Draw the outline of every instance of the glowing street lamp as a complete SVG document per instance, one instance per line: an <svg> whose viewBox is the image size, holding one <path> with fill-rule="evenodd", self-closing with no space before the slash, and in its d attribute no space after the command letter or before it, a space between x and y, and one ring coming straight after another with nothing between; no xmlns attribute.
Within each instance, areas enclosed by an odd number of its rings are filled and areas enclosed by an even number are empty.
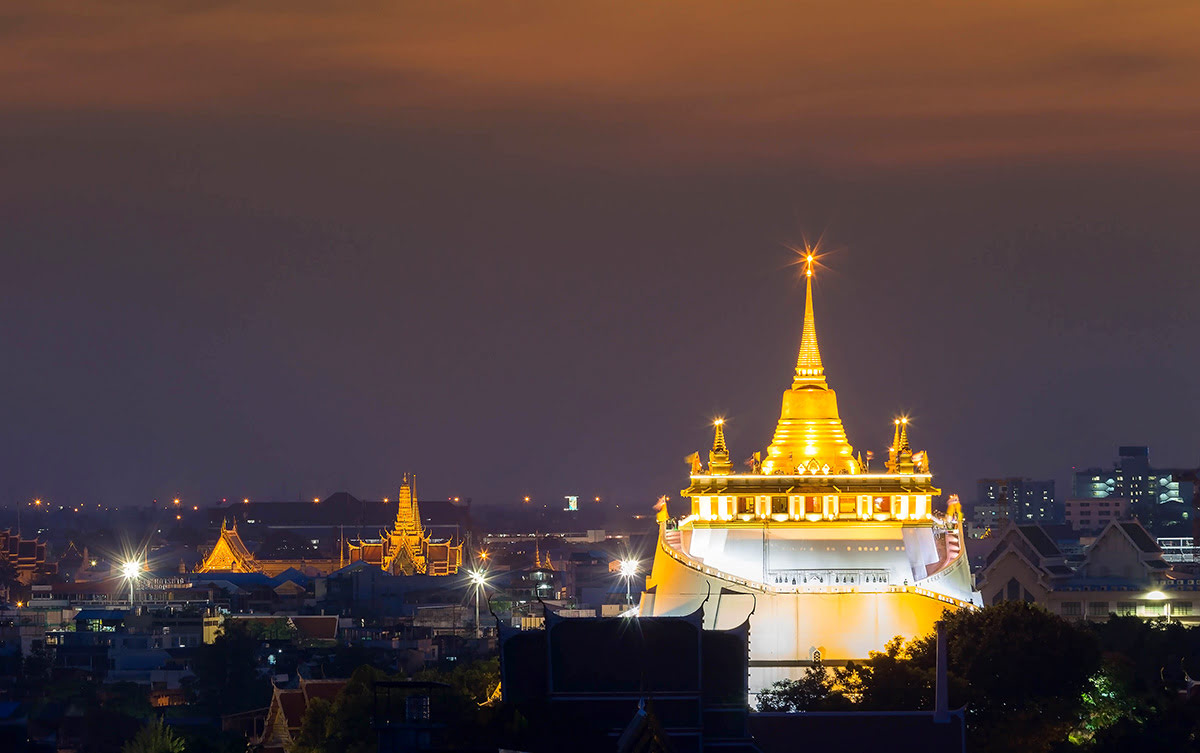
<svg viewBox="0 0 1200 753"><path fill-rule="evenodd" d="M625 559L620 562L619 573L626 583L626 599L627 605L632 605L631 590L631 584L632 578L638 573L639 561L632 559Z"/></svg>
<svg viewBox="0 0 1200 753"><path fill-rule="evenodd" d="M120 569L122 577L129 581L130 591L130 607L132 611L134 604L134 591L136 582L142 571L142 564L138 559L133 559L122 564Z"/></svg>
<svg viewBox="0 0 1200 753"><path fill-rule="evenodd" d="M486 571L479 569L468 571L468 575L470 582L475 586L475 623L477 638L482 636L482 632L480 624L479 607L480 593L486 585L487 577Z"/></svg>

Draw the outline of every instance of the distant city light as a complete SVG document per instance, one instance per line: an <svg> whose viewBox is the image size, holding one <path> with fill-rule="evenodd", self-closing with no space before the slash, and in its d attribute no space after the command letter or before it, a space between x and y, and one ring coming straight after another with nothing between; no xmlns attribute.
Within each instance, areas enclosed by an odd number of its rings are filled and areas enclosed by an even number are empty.
<svg viewBox="0 0 1200 753"><path fill-rule="evenodd" d="M314 503L318 503L320 502L319 498L314 498L313 501Z"/></svg>
<svg viewBox="0 0 1200 753"><path fill-rule="evenodd" d="M525 496L524 498L524 502L527 503L528 503L532 500L531 499L529 496Z"/></svg>

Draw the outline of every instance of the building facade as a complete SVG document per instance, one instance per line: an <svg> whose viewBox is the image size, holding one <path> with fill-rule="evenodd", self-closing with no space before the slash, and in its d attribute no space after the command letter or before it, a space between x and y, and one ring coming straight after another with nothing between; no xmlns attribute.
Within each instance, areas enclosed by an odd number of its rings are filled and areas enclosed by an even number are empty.
<svg viewBox="0 0 1200 753"><path fill-rule="evenodd" d="M1128 500L1115 497L1099 498L1067 499L1064 503L1065 522L1074 530L1083 535L1091 535L1102 531L1110 522L1130 519Z"/></svg>
<svg viewBox="0 0 1200 753"><path fill-rule="evenodd" d="M1000 541L988 556L977 578L977 585L986 604L994 604L1009 600L1022 600L1036 603L1068 619L1107 620L1112 614L1183 622L1190 624L1200 623L1200 580L1173 569L1155 540L1138 521L1110 522L1088 547L1081 561L1069 560L1039 525L1011 525L1000 534Z"/></svg>
<svg viewBox="0 0 1200 753"><path fill-rule="evenodd" d="M932 510L935 488L926 453L911 450L906 419L896 419L886 467L875 471L850 447L839 415L835 394L826 381L816 336L811 280L813 258L809 257L802 341L790 389L784 392L780 419L765 458L755 452L748 473L735 473L719 420L707 468L693 454L690 484L681 493L691 506L680 519L670 519L664 503L659 512L659 540L639 609L643 616L690 615L702 605L706 629L729 629L749 620L751 689L753 693L777 680L798 676L816 658L828 663L865 658L897 635L912 637L929 633L946 609L969 608L977 601L962 540L961 508L954 500L945 516Z"/></svg>
<svg viewBox="0 0 1200 753"><path fill-rule="evenodd" d="M1021 523L1051 523L1059 521L1055 495L1055 482L1051 480L1036 480L1018 477L981 479L977 481L976 503L972 516L973 523L991 525L1003 520Z"/></svg>
<svg viewBox="0 0 1200 753"><path fill-rule="evenodd" d="M1193 495L1193 484L1188 481L1177 481L1175 476L1183 474L1179 469L1155 468L1151 466L1147 446L1121 446L1118 450L1118 458L1109 469L1094 467L1074 472L1073 498L1105 499L1114 497L1128 500L1130 513L1157 535L1183 535L1192 531L1190 503Z"/></svg>

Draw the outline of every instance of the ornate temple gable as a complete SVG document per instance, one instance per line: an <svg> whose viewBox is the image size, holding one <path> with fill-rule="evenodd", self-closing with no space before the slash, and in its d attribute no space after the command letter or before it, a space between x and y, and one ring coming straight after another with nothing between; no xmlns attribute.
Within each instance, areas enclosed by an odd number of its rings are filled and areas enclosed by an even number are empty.
<svg viewBox="0 0 1200 753"><path fill-rule="evenodd" d="M237 533L235 522L227 525L223 520L219 539L200 566L197 571L201 573L214 572L235 572L239 573L262 572L262 568Z"/></svg>

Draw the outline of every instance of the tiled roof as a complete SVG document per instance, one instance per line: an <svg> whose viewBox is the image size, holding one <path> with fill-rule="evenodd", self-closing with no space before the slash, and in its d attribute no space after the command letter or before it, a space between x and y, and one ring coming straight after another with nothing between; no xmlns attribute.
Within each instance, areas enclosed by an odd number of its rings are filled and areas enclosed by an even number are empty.
<svg viewBox="0 0 1200 753"><path fill-rule="evenodd" d="M1122 522L1118 524L1123 530L1143 553L1154 553L1162 551L1157 543L1140 524L1133 522Z"/></svg>
<svg viewBox="0 0 1200 753"><path fill-rule="evenodd" d="M276 689L280 707L289 730L299 729L307 705L304 693L300 689L290 690L284 690Z"/></svg>
<svg viewBox="0 0 1200 753"><path fill-rule="evenodd" d="M1022 525L1017 527L1025 537L1037 550L1042 556L1049 557L1061 557L1062 553L1054 542L1039 525Z"/></svg>

